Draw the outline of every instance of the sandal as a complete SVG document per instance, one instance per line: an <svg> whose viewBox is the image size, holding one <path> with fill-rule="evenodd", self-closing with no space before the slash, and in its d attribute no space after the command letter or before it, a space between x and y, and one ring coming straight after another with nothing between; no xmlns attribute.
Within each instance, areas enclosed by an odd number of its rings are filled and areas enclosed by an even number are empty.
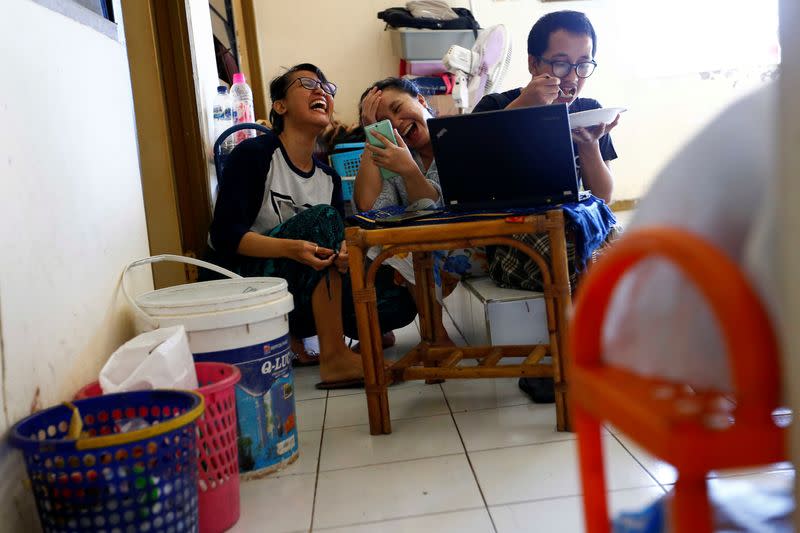
<svg viewBox="0 0 800 533"><path fill-rule="evenodd" d="M550 377L535 377L533 378L520 378L518 382L518 387L523 391L529 395L534 403L542 404L555 403L554 380Z"/></svg>
<svg viewBox="0 0 800 533"><path fill-rule="evenodd" d="M305 348L303 341L292 336L290 339L290 348L294 355L292 362L293 367L302 367L319 366L319 354L313 351L309 352Z"/></svg>
<svg viewBox="0 0 800 533"><path fill-rule="evenodd" d="M328 390L351 389L364 388L365 383L363 378L358 378L356 379L328 382L320 382L315 385L315 388L321 390Z"/></svg>

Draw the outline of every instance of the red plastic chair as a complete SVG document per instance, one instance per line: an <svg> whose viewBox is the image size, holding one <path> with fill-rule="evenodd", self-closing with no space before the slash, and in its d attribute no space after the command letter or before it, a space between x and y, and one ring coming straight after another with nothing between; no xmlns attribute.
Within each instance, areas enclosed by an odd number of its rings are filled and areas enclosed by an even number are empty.
<svg viewBox="0 0 800 533"><path fill-rule="evenodd" d="M590 270L578 291L569 340L573 362L569 391L574 427L577 433L587 533L604 533L610 531L602 450L601 421L608 421L654 455L675 466L679 476L674 488L673 531L699 533L712 532L712 517L706 490L706 477L709 471L778 462L786 458L786 430L775 425L771 413L781 405L778 345L771 323L760 300L736 264L723 253L701 238L686 231L668 228L651 228L629 233L614 244ZM676 266L706 299L719 324L726 346L734 383L733 394L710 390L692 390L684 384L644 377L626 370L605 365L601 358L602 327L613 291L624 274L641 261L655 256L667 260Z"/></svg>

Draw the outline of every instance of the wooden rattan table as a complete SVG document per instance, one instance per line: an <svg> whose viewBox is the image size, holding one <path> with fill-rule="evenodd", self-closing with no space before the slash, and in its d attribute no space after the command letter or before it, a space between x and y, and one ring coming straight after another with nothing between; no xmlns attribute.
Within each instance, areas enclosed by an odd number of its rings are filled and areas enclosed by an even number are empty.
<svg viewBox="0 0 800 533"><path fill-rule="evenodd" d="M558 431L570 431L570 424L567 407L566 345L567 315L571 302L563 211L555 208L541 214L476 221L381 229L347 228L346 234L354 300L364 372L371 435L390 434L391 428L387 387L392 381L462 379L516 377L553 377L555 385L556 421ZM476 247L489 245L504 245L514 247L531 257L538 265L542 273L549 337L549 344L536 345L463 347L439 346L432 320L437 303L434 290L432 258L433 251ZM416 298L419 315L421 342L389 367L385 368L377 310L375 279L378 267L390 256L413 252ZM552 258L549 264L532 248L511 236L526 233L548 233ZM382 251L368 266L365 261L367 250L374 246L382 246ZM506 357L526 357L520 364L498 364ZM472 366L460 366L461 361L477 358L479 364ZM542 362L549 354L551 363Z"/></svg>

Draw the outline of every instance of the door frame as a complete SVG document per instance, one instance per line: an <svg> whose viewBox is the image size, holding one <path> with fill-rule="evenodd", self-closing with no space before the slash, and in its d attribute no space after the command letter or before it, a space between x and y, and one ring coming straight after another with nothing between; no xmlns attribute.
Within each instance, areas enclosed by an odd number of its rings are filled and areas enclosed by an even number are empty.
<svg viewBox="0 0 800 533"><path fill-rule="evenodd" d="M145 210L151 254L174 254L201 258L207 250L207 233L212 217L211 184L216 182L212 151L214 131L210 116L217 79L210 14L207 0L138 0L122 3L135 110ZM266 118L266 101L255 28L254 0L232 0L240 68L253 87L256 116ZM158 263L153 267L154 285L158 288L197 280L197 267L170 263Z"/></svg>

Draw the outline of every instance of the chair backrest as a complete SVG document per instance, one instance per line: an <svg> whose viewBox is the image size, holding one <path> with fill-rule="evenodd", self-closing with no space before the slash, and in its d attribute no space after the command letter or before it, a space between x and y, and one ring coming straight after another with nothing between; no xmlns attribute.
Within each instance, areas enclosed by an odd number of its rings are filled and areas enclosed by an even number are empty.
<svg viewBox="0 0 800 533"><path fill-rule="evenodd" d="M628 232L613 244L600 260L590 269L578 290L570 332L571 357L574 368L590 368L604 365L602 358L603 325L609 310L614 289L626 273L641 261L655 257L669 261L692 283L705 300L716 319L722 335L731 372L737 405L737 423L770 420L772 411L781 405L779 350L777 336L763 302L739 266L723 252L704 238L682 229L655 226Z"/></svg>
<svg viewBox="0 0 800 533"><path fill-rule="evenodd" d="M217 177L217 182L220 183L222 179L222 174L224 170L224 164L228 154L222 154L222 147L225 140L232 134L238 131L246 129L253 129L265 133L272 131L265 126L255 123L239 123L223 131L214 143L213 150L214 161Z"/></svg>

